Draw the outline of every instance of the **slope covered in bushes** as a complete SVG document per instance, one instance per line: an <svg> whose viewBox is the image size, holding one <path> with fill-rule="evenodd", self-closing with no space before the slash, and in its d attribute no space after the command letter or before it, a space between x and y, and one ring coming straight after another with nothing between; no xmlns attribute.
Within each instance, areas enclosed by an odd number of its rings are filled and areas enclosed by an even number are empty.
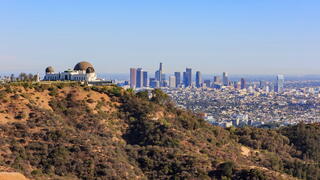
<svg viewBox="0 0 320 180"><path fill-rule="evenodd" d="M283 129L278 131L249 128L228 130L208 124L199 116L190 112L176 108L168 96L159 90L135 93L115 86L101 87L83 87L77 84L25 84L18 85L7 85L0 88L0 171L14 171L22 173L31 179L161 179L295 179L285 173L300 177L306 177L294 172L297 166L307 166L303 153L309 158L310 153L296 147L298 140L290 136L293 132L288 129ZM242 153L244 146L250 147L251 154ZM318 172L318 167L314 166L314 172ZM301 171L302 174L312 172L310 171Z"/></svg>

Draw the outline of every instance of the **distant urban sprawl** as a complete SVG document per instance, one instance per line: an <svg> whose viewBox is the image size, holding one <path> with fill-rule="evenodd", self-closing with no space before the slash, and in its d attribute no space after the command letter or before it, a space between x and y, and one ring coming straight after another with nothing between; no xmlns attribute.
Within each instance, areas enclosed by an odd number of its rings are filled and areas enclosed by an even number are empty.
<svg viewBox="0 0 320 180"><path fill-rule="evenodd" d="M273 81L260 80L256 81L249 81L245 78L241 78L237 81L231 81L227 72L223 72L221 76L216 75L206 79L203 79L201 71L196 71L194 75L192 68L186 68L185 72L174 72L167 78L163 68L163 64L160 63L159 69L155 71L154 76L149 77L149 73L141 68L130 68L130 81L123 82L122 86L140 91L155 88L160 88L172 97L177 104L179 106L201 114L205 119L213 124L225 127L235 126L236 127L249 125L263 127L276 127L284 125L295 124L301 121L308 123L319 122L320 112L320 102L319 95L320 86L319 81L291 81L285 82L285 76L280 74L275 75Z"/></svg>

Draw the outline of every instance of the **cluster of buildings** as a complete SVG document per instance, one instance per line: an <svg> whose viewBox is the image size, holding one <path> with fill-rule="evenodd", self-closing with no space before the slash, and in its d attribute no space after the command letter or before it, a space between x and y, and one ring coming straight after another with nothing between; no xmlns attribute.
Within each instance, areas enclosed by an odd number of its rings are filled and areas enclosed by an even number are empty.
<svg viewBox="0 0 320 180"><path fill-rule="evenodd" d="M301 81L289 82L291 88L286 88L283 93L271 92L266 91L263 85L260 89L260 82L250 83L251 88L243 89L236 89L233 87L224 87L220 89L210 88L180 88L174 89L166 88L162 89L169 95L170 95L179 107L188 109L197 113L203 113L206 120L216 125L224 127L237 126L235 127L248 125L251 126L258 126L283 125L296 124L302 121L302 122L311 123L320 122L320 81L315 82ZM301 88L301 84L305 84L305 86Z"/></svg>
<svg viewBox="0 0 320 180"><path fill-rule="evenodd" d="M143 71L142 68L130 68L130 88L136 89L141 88L162 88L166 87L171 88L185 88L194 86L193 79L192 69L190 68L186 68L186 71L181 74L181 72L174 72L174 75L169 76L167 80L166 75L163 70L163 65L161 62L159 68L154 74L154 77L148 77L148 73L147 71ZM203 86L203 82L202 78L201 73L202 72L198 71L196 73L196 81L195 86L199 88Z"/></svg>
<svg viewBox="0 0 320 180"><path fill-rule="evenodd" d="M168 87L172 88L185 87L191 87L192 85L192 69L187 67L186 72L183 72L183 78L181 78L181 72L175 72L174 75L170 76L169 77L167 81L166 75L163 70L163 65L161 62L159 68L154 74L154 77L149 78L148 73L147 71L143 71L143 69L141 68L130 68L130 88L134 89L141 88L157 88ZM200 88L200 81L202 81L202 79L198 79L197 81ZM197 72L197 77L201 77L200 72Z"/></svg>
<svg viewBox="0 0 320 180"><path fill-rule="evenodd" d="M140 68L130 68L130 82L127 84L134 89L141 90L151 88L161 88L174 99L178 106L191 110L197 113L205 113L205 119L213 124L224 127L236 126L235 127L250 125L248 126L259 126L272 123L278 123L283 125L296 123L300 121L318 122L318 119L312 115L313 109L312 110L304 104L296 104L290 100L298 99L299 93L294 94L288 89L284 89L285 80L283 75L277 75L274 81L247 81L244 77L237 81L232 81L227 72L223 72L221 76L215 76L211 79L203 79L201 72L196 70L195 77L191 68L186 68L186 72L175 72L167 78L163 70L163 65L161 62L159 69L155 72L154 77L148 77L148 72ZM303 106L303 109L298 106Z"/></svg>
<svg viewBox="0 0 320 180"><path fill-rule="evenodd" d="M130 81L124 85L130 85L130 88L134 89L157 88L194 88L192 87L199 88L211 88L220 89L224 87L232 87L236 89L242 89L253 88L249 86L244 78L241 78L240 81L230 81L229 77L227 72L223 72L222 76L214 76L212 80L208 79L203 80L202 74L199 70L195 72L195 79L191 68L186 68L186 71L182 73L180 72L175 72L167 78L163 70L163 65L161 62L159 69L155 72L153 77L149 77L149 73L141 68L130 68ZM277 75L276 82L268 85L265 81L261 81L259 87L263 87L267 89L264 90L271 91L282 93L284 90L284 75Z"/></svg>

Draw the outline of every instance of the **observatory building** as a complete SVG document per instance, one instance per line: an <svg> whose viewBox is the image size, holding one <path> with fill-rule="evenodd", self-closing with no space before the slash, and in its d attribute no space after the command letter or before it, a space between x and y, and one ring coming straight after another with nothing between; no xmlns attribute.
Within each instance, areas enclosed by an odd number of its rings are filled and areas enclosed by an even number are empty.
<svg viewBox="0 0 320 180"><path fill-rule="evenodd" d="M55 72L54 68L51 66L47 67L45 70L45 75L43 80L46 81L84 81L89 82L100 81L97 77L95 70L91 63L83 61L76 64L73 70L69 69L63 72Z"/></svg>

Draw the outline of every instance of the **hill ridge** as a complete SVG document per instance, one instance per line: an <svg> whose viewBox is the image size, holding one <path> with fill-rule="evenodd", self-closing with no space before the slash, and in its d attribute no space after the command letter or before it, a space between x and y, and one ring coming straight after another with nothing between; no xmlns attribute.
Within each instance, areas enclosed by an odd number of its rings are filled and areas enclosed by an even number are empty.
<svg viewBox="0 0 320 180"><path fill-rule="evenodd" d="M280 154L277 150L264 149L260 151L255 150L252 144L245 144L254 140L245 134L250 130L242 129L225 129L208 124L200 116L184 110L176 108L169 96L158 90L151 91L151 99L148 92L141 92L137 93L114 86L102 87L86 87L75 84L58 83L49 85L37 84L8 85L0 88L0 137L0 166L8 167L22 173L31 179L50 179L54 178L63 179L192 179L215 179L226 178L237 179L253 177L263 179L295 179L289 175L284 175L288 172L281 163L287 161L303 161L289 153ZM272 137L277 137L289 152L289 144L279 132L273 131ZM244 145L250 147L253 155L242 154L240 148ZM269 131L260 130L264 133ZM269 166L270 162L275 164ZM276 157L277 161L271 158ZM8 116L11 118L2 118Z"/></svg>

